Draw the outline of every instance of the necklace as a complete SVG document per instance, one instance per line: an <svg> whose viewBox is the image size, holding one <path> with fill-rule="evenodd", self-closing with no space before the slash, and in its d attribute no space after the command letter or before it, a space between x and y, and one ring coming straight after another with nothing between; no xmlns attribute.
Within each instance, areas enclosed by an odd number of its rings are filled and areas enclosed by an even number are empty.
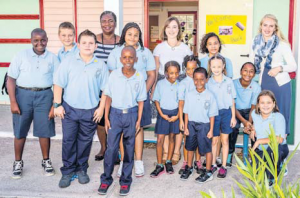
<svg viewBox="0 0 300 198"><path fill-rule="evenodd" d="M168 41L167 42L170 47L171 47L172 51L174 51L176 46L178 45L178 40L174 46L170 45Z"/></svg>
<svg viewBox="0 0 300 198"><path fill-rule="evenodd" d="M102 41L101 45L102 43L103 52L106 53L104 45L104 40L103 33L101 35ZM113 50L115 48L116 44L116 36L114 33L114 46Z"/></svg>

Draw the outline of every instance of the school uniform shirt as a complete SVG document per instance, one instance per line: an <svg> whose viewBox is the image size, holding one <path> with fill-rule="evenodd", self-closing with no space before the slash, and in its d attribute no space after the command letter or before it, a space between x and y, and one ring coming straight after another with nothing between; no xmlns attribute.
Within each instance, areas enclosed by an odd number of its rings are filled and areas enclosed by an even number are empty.
<svg viewBox="0 0 300 198"><path fill-rule="evenodd" d="M196 89L193 78L192 78L187 75L179 84L178 93L178 99L181 100L185 100L185 98L186 94L192 90L195 90Z"/></svg>
<svg viewBox="0 0 300 198"><path fill-rule="evenodd" d="M216 99L218 105L218 109L220 110L223 109L227 109L231 107L233 103L232 100L236 98L236 93L234 85L232 80L228 77L224 75L223 74L223 78L221 82L216 82L213 78L213 76L211 77L206 85L207 85L207 89L212 92Z"/></svg>
<svg viewBox="0 0 300 198"><path fill-rule="evenodd" d="M120 110L128 109L133 107L138 106L138 102L143 101L145 101L147 98L146 83L144 79L142 74L138 71L135 72L134 75L129 78L128 78L123 74L122 69L123 68L119 68L111 72L109 77L108 84L105 90L104 94L108 96L113 99L112 100L111 106L117 109L122 109Z"/></svg>
<svg viewBox="0 0 300 198"><path fill-rule="evenodd" d="M251 107L251 105L256 105L257 99L258 96L261 91L261 89L260 85L256 82L252 80L249 86L246 88L243 87L240 82L240 79L236 79L233 81L237 95L236 100L235 98L236 108L237 110L246 109L250 109Z"/></svg>
<svg viewBox="0 0 300 198"><path fill-rule="evenodd" d="M208 123L210 122L209 117L213 117L218 115L218 108L216 100L213 95L210 91L206 89L202 92L200 93L195 89L186 94L184 107L183 112L188 115L188 119L189 121L193 121L199 123Z"/></svg>
<svg viewBox="0 0 300 198"><path fill-rule="evenodd" d="M227 72L226 76L230 78L233 78L233 68L231 60L225 57L224 56L225 60L226 68L226 74ZM208 64L210 57L209 59L208 53L206 56L200 59L199 59L201 63L201 67L206 68L204 69L208 70Z"/></svg>
<svg viewBox="0 0 300 198"><path fill-rule="evenodd" d="M255 111L252 111L251 115L252 117L254 126L256 133L257 140L265 138L269 138L270 130L270 125L272 126L275 132L276 136L279 136L283 138L284 139L282 143L282 144L286 144L286 137L285 139L286 134L285 133L286 129L285 120L284 116L280 113L276 112L277 113L271 113L271 114L267 119L263 119L261 115L260 114L256 114ZM261 145L260 144L259 149L262 150L262 146L264 146L266 149L268 146L268 144L264 144L266 145Z"/></svg>
<svg viewBox="0 0 300 198"><path fill-rule="evenodd" d="M159 74L164 75L165 71L165 64L170 61L175 61L179 63L180 67L180 74L184 73L184 71L182 69L182 64L185 56L187 55L191 55L193 54L189 47L185 44L181 42L180 46L172 47L166 42L168 41L164 41L156 46L153 52L153 54L155 57L159 57L159 61L160 65L159 70Z"/></svg>
<svg viewBox="0 0 300 198"><path fill-rule="evenodd" d="M172 85L166 78L159 81L158 82L155 89L153 97L153 101L157 101L160 103L160 107L163 109L168 110L173 110L178 108L178 89L179 85L178 81L175 81Z"/></svg>
<svg viewBox="0 0 300 198"><path fill-rule="evenodd" d="M71 55L74 55L79 52L79 50L76 43L72 43L75 45L72 48L66 51L65 52L65 47L63 47L59 50L58 54L58 58L61 63L66 57L67 57Z"/></svg>
<svg viewBox="0 0 300 198"><path fill-rule="evenodd" d="M42 55L38 55L31 49L27 49L18 53L13 59L8 69L8 76L12 78L16 79L16 85L18 86L30 88L41 88L52 87L53 83L53 74L57 69L59 65L58 59L56 55L46 50Z"/></svg>
<svg viewBox="0 0 300 198"><path fill-rule="evenodd" d="M137 63L134 64L134 68L142 74L146 82L147 78L147 71L152 71L156 69L155 61L153 56L150 50L144 47L143 51L140 46L136 49L136 53L137 59L138 57ZM107 63L108 67L110 71L123 67L123 65L120 61L121 54L123 49L126 46L124 45L116 47L114 50L112 50L108 58Z"/></svg>
<svg viewBox="0 0 300 198"><path fill-rule="evenodd" d="M90 109L94 108L98 105L99 101L99 96L100 90L104 90L108 80L109 72L104 62L98 59L94 56L88 63L85 63L80 56L78 52L75 56L70 56L65 59L60 65L58 70L55 75L54 80L54 84L59 86L64 89L63 100L71 106L71 107L79 109Z"/></svg>

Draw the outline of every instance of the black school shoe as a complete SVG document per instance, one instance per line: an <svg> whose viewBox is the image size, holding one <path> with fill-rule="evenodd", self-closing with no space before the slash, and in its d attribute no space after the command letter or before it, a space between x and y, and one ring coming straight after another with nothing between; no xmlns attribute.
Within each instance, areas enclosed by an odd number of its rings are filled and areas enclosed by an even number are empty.
<svg viewBox="0 0 300 198"><path fill-rule="evenodd" d="M127 196L129 194L130 190L130 185L122 185L120 189L119 194L121 196Z"/></svg>
<svg viewBox="0 0 300 198"><path fill-rule="evenodd" d="M195 179L197 181L195 182L201 183L201 184L212 180L213 178L213 173L210 171L205 171L205 172L204 174L199 176L199 177Z"/></svg>
<svg viewBox="0 0 300 198"><path fill-rule="evenodd" d="M197 161L194 161L194 169L198 172L196 173L201 175L205 173L205 168L203 168L201 162Z"/></svg>
<svg viewBox="0 0 300 198"><path fill-rule="evenodd" d="M110 185L102 183L101 183L98 189L98 194L102 195L106 195L109 187L110 187Z"/></svg>
<svg viewBox="0 0 300 198"><path fill-rule="evenodd" d="M155 178L159 176L164 173L164 166L156 165L156 167L154 171L150 174L150 177Z"/></svg>
<svg viewBox="0 0 300 198"><path fill-rule="evenodd" d="M180 177L181 180L185 181L190 177L188 176L192 175L193 171L193 167L188 167L190 166L186 165L185 169L181 176Z"/></svg>
<svg viewBox="0 0 300 198"><path fill-rule="evenodd" d="M166 172L169 174L173 174L174 172L174 170L172 166L172 162L166 162L165 166L166 168Z"/></svg>

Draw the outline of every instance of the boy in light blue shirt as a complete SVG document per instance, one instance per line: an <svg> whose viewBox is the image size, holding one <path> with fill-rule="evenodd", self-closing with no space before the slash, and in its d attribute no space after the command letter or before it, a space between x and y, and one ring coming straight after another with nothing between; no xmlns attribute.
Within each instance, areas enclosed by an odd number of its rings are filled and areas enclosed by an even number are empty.
<svg viewBox="0 0 300 198"><path fill-rule="evenodd" d="M79 51L75 42L74 43L75 37L75 29L72 23L68 22L64 22L59 25L59 27L58 34L59 38L63 45L63 47L59 50L58 54L58 58L61 63L66 57L77 54Z"/></svg>
<svg viewBox="0 0 300 198"><path fill-rule="evenodd" d="M114 169L114 163L119 147L119 141L123 132L124 157L121 177L119 182L121 186L120 191L120 195L128 195L132 181L132 172L134 161L134 157L135 137L140 131L143 108L144 102L147 98L146 88L146 84L142 74L133 67L137 60L135 49L131 45L123 48L120 59L123 66L113 71L109 78L108 84L104 92L107 96L107 100L105 106L105 127L107 134L107 148L104 159L104 172L101 176L101 183L97 193L102 195L106 194L108 189L113 182L112 174Z"/></svg>
<svg viewBox="0 0 300 198"><path fill-rule="evenodd" d="M180 178L186 181L193 171L192 162L195 149L198 147L199 154L206 155L206 169L196 180L197 182L202 183L209 181L213 179L213 175L211 171L212 153L212 142L214 122L214 117L218 115L218 107L215 99L212 93L204 88L207 81L208 76L207 71L203 68L198 68L194 71L193 78L196 89L188 92L185 99L185 103L183 111L185 114L185 128L186 142L185 146L188 152L188 156L187 165L183 173Z"/></svg>
<svg viewBox="0 0 300 198"><path fill-rule="evenodd" d="M102 99L98 108L100 90L104 90L108 78L109 72L104 62L99 60L94 56L94 52L97 47L95 34L88 30L84 30L79 36L78 45L80 52L73 56L67 57L61 64L54 78L54 111L55 115L62 118L62 126L63 136L62 153L63 167L61 167L62 177L59 183L59 188L66 188L71 184L71 180L77 175L80 184L87 184L90 180L87 173L88 165L88 160L92 144L93 137L98 123L101 119L103 115L106 96L102 96ZM63 102L62 99L62 89L64 89L63 98Z"/></svg>
<svg viewBox="0 0 300 198"><path fill-rule="evenodd" d="M55 172L52 166L52 163L49 157L50 147L50 137L55 136L54 116L52 103L53 99L53 93L51 89L53 84L53 75L59 64L59 62L56 55L46 50L48 40L46 32L42 29L38 28L31 31L31 41L33 48L31 49L23 50L14 57L8 69L8 80L7 85L10 98L11 107L11 111L13 115L13 126L15 138L14 142L15 154L15 159L13 167L13 173L12 178L17 179L22 178L23 164L22 156L27 134L33 121L33 135L39 138L43 157L42 164L46 176L54 175Z"/></svg>

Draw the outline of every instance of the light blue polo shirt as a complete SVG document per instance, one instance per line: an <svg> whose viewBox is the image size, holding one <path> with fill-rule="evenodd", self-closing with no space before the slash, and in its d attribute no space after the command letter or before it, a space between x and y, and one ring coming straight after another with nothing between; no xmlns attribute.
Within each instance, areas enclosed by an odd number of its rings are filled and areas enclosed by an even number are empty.
<svg viewBox="0 0 300 198"><path fill-rule="evenodd" d="M219 110L223 109L227 109L232 106L233 102L232 103L232 99L236 98L236 93L234 85L232 80L228 77L224 75L223 74L223 78L221 82L220 83L215 81L213 78L213 76L211 77L206 85L207 85L207 89L212 92L215 97L217 101L218 107Z"/></svg>
<svg viewBox="0 0 300 198"><path fill-rule="evenodd" d="M58 70L55 75L54 80L54 84L59 86L64 89L63 100L67 103L74 108L81 109L90 109L94 108L98 106L99 100L99 96L100 90L104 90L108 80L109 72L104 62L98 59L94 56L89 63L85 63L80 56L78 52L75 56L70 56L65 59L60 65Z"/></svg>
<svg viewBox="0 0 300 198"><path fill-rule="evenodd" d="M155 89L153 97L153 101L157 101L160 103L160 107L163 109L168 110L173 110L178 108L178 101L179 103L178 96L178 91L179 85L178 81L175 81L172 85L166 78L159 81L158 82Z"/></svg>
<svg viewBox="0 0 300 198"><path fill-rule="evenodd" d="M225 57L224 56L226 65L226 71L227 75L226 76L230 78L233 78L233 68L231 60ZM201 63L201 67L205 68L207 71L208 67L208 63L209 59L208 53L206 56L200 59L199 59Z"/></svg>
<svg viewBox="0 0 300 198"><path fill-rule="evenodd" d="M27 49L18 53L13 59L8 69L8 75L12 78L16 79L16 85L23 87L31 88L35 87L40 88L52 87L53 83L53 74L57 69L59 65L58 59L56 55L46 50L43 55L38 55L31 49Z"/></svg>
<svg viewBox="0 0 300 198"><path fill-rule="evenodd" d="M134 66L134 68L142 74L146 82L147 78L147 71L152 71L156 69L155 61L153 56L150 50L144 47L144 50L142 50L140 46L136 49L136 54L138 59ZM123 49L125 46L123 45L121 46L119 46L112 50L108 58L107 63L109 70L111 71L124 66L122 64L120 61L121 54Z"/></svg>
<svg viewBox="0 0 300 198"><path fill-rule="evenodd" d="M185 102L183 112L188 115L188 119L189 121L193 121L199 123L208 123L210 122L209 117L213 117L218 115L218 108L216 100L211 92L206 89L201 93L199 93L196 89L191 91L186 94Z"/></svg>
<svg viewBox="0 0 300 198"><path fill-rule="evenodd" d="M240 82L240 79L235 79L233 82L236 90L237 96L235 100L236 104L236 109L240 110L243 109L250 109L251 107L251 105L256 105L257 99L257 97L261 91L261 88L259 84L252 80L249 86L246 88L243 87Z"/></svg>
<svg viewBox="0 0 300 198"><path fill-rule="evenodd" d="M63 47L59 50L58 54L58 58L60 62L61 62L67 57L71 55L76 55L79 51L79 50L76 43L74 43L74 46L70 49L66 51L65 52L65 48Z"/></svg>
<svg viewBox="0 0 300 198"><path fill-rule="evenodd" d="M267 119L263 119L261 115L260 114L256 114L255 111L252 111L251 115L253 120L254 126L256 133L257 141L258 139L269 138L268 136L270 133L270 125L274 128L276 136L280 136L281 137L284 139L282 143L282 144L286 144L286 138L285 140L286 133L285 135L286 129L286 124L284 116L280 113L276 112L277 113L271 113L271 114ZM268 146L268 144L263 145L266 149ZM260 144L259 149L262 150L262 145L261 145Z"/></svg>
<svg viewBox="0 0 300 198"><path fill-rule="evenodd" d="M179 84L178 93L178 98L179 100L183 100L184 102L186 94L192 90L196 90L196 89L193 78L192 78L187 75Z"/></svg>
<svg viewBox="0 0 300 198"><path fill-rule="evenodd" d="M122 69L123 68L119 68L111 72L109 77L108 84L105 90L104 94L108 96L113 99L112 100L111 106L118 109L122 110L138 106L138 102L143 101L145 101L147 98L146 84L142 74L138 71L135 72L134 75L129 78L128 78L123 74Z"/></svg>

